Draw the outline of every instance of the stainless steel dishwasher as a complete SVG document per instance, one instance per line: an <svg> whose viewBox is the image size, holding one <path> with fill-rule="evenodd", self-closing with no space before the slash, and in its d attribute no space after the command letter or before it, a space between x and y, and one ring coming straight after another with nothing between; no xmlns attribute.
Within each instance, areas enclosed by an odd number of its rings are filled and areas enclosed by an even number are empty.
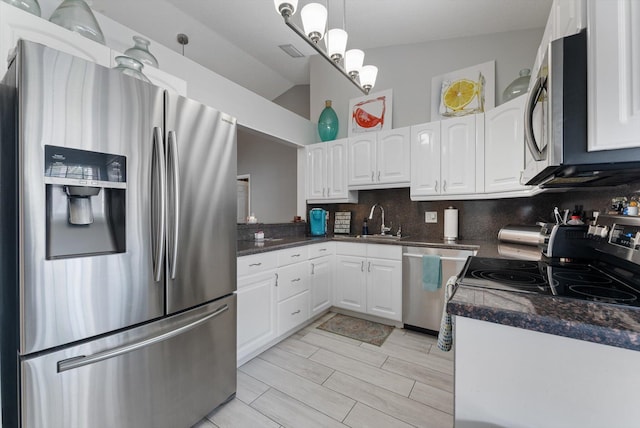
<svg viewBox="0 0 640 428"><path fill-rule="evenodd" d="M437 335L440 326L445 296L445 284L449 277L459 274L469 256L475 255L476 251L425 247L403 247L402 275L403 279L403 323L405 328L417 330ZM442 287L435 291L424 291L422 284L422 261L423 255L440 255L442 267Z"/></svg>

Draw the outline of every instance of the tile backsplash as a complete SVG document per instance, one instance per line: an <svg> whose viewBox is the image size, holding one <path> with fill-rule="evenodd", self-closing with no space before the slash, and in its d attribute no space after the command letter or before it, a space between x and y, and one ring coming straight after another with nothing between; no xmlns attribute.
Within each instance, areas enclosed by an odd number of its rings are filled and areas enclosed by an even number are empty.
<svg viewBox="0 0 640 428"><path fill-rule="evenodd" d="M307 210L317 207L327 209L330 213L328 229L332 234L335 211L348 211L352 212L351 234L358 234L362 232L363 219L368 217L371 207L378 202L384 208L386 226L392 228L391 233L395 234L399 225L402 227L402 235L425 239L439 240L444 238L444 210L450 206L458 208L458 239L475 240L495 240L500 229L508 224L533 225L540 221L548 222L553 221L553 208L558 207L561 212L567 208L571 213L576 205L582 206L586 217L590 218L594 210L604 214L609 208L612 198L618 196L629 196L640 189L640 185L626 185L608 189L574 190L544 193L533 197L521 198L477 200L416 202L410 200L409 188L359 191L359 204L307 204ZM381 222L380 210L376 208L373 219L368 221L369 233L379 233ZM438 223L424 223L425 211L437 211Z"/></svg>

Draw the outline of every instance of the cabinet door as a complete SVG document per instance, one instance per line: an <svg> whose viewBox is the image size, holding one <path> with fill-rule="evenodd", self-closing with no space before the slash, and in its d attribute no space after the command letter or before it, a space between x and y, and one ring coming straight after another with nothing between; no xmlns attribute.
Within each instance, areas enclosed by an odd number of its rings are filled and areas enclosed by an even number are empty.
<svg viewBox="0 0 640 428"><path fill-rule="evenodd" d="M378 316L398 321L402 321L402 264L400 260L370 259L367 260L367 313Z"/></svg>
<svg viewBox="0 0 640 428"><path fill-rule="evenodd" d="M7 66L6 61L9 51L15 47L19 39L33 41L98 64L110 68L111 51L108 47L84 37L76 33L10 5L0 2L0 75L4 75Z"/></svg>
<svg viewBox="0 0 640 428"><path fill-rule="evenodd" d="M366 312L366 289L365 258L350 256L338 255L335 260L336 262L336 267L334 271L334 291L335 299L334 306L360 312Z"/></svg>
<svg viewBox="0 0 640 428"><path fill-rule="evenodd" d="M441 160L440 121L411 127L411 196L415 196L436 195L440 194L441 172L440 164Z"/></svg>
<svg viewBox="0 0 640 428"><path fill-rule="evenodd" d="M633 0L618 0L609 2L589 1L588 6L589 36L588 41L588 92L589 96L588 109L588 151L640 147L640 71L640 33L637 26L640 21L640 2Z"/></svg>
<svg viewBox="0 0 640 428"><path fill-rule="evenodd" d="M475 193L476 153L475 114L462 117L449 119L441 121L441 136L442 140L441 151L442 185L441 194L468 194Z"/></svg>
<svg viewBox="0 0 640 428"><path fill-rule="evenodd" d="M332 304L332 296L331 289L332 289L333 257L329 256L325 256L310 261L311 289L311 317L329 308Z"/></svg>
<svg viewBox="0 0 640 428"><path fill-rule="evenodd" d="M307 199L323 199L326 195L326 183L325 179L326 175L326 145L322 143L306 146L307 154Z"/></svg>
<svg viewBox="0 0 640 428"><path fill-rule="evenodd" d="M238 280L237 300L237 355L238 361L242 361L247 356L276 337L276 305L275 272L271 271Z"/></svg>
<svg viewBox="0 0 640 428"><path fill-rule="evenodd" d="M552 6L550 17L553 21L553 40L579 33L580 29L586 27L586 14L584 0L554 0Z"/></svg>
<svg viewBox="0 0 640 428"><path fill-rule="evenodd" d="M347 180L347 169L348 139L333 140L327 144L327 170L326 177L327 197L332 198L344 198L348 197Z"/></svg>
<svg viewBox="0 0 640 428"><path fill-rule="evenodd" d="M519 190L523 188L520 183L520 177L524 168L525 148L523 124L524 116L523 108L527 96L521 96L501 105L485 113L485 191L489 193L515 190Z"/></svg>
<svg viewBox="0 0 640 428"><path fill-rule="evenodd" d="M348 173L348 186L354 186L370 185L374 182L376 167L376 133L367 133L356 137L349 138Z"/></svg>
<svg viewBox="0 0 640 428"><path fill-rule="evenodd" d="M378 132L377 139L377 163L376 182L381 183L410 183L410 128L406 127L392 130Z"/></svg>

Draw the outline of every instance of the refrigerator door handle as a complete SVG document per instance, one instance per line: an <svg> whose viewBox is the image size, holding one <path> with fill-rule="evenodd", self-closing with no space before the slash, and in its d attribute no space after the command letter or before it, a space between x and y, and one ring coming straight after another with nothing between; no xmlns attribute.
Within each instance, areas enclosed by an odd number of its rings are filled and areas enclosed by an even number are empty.
<svg viewBox="0 0 640 428"><path fill-rule="evenodd" d="M152 220L151 224L153 224L153 217L159 214L160 218L158 226L154 234L156 240L153 253L154 257L153 276L155 282L159 282L161 278L162 272L165 243L166 215L166 165L164 151L162 145L163 140L162 129L158 127L154 127L153 140L153 158L155 162L154 166L159 176L159 202L151 211ZM152 184L153 182L153 167L152 169ZM152 190L152 195L155 193Z"/></svg>
<svg viewBox="0 0 640 428"><path fill-rule="evenodd" d="M170 268L169 270L171 279L175 279L177 266L178 254L179 231L180 217L180 178L178 157L177 138L174 130L168 132L169 150L169 155L170 169L172 177L172 198L173 206L172 235L171 254L169 258Z"/></svg>
<svg viewBox="0 0 640 428"><path fill-rule="evenodd" d="M58 361L57 366L57 372L59 373L85 366L122 355L149 346L153 345L184 333L229 310L229 306L225 303L224 305L192 322L179 328L140 341L135 343L111 349L88 356L80 356Z"/></svg>

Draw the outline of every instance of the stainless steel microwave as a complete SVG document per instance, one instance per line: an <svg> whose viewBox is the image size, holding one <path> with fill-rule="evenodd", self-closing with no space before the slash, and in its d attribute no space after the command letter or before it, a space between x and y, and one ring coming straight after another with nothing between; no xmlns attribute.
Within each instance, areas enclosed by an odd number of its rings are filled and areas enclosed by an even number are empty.
<svg viewBox="0 0 640 428"><path fill-rule="evenodd" d="M535 161L545 161L546 167L525 184L529 185L537 185L544 188L591 187L617 185L640 181L640 148L597 151L588 151L587 112L588 93L587 86L587 33L586 29L577 34L565 37L551 42L531 87L525 109L525 139L527 148Z"/></svg>

